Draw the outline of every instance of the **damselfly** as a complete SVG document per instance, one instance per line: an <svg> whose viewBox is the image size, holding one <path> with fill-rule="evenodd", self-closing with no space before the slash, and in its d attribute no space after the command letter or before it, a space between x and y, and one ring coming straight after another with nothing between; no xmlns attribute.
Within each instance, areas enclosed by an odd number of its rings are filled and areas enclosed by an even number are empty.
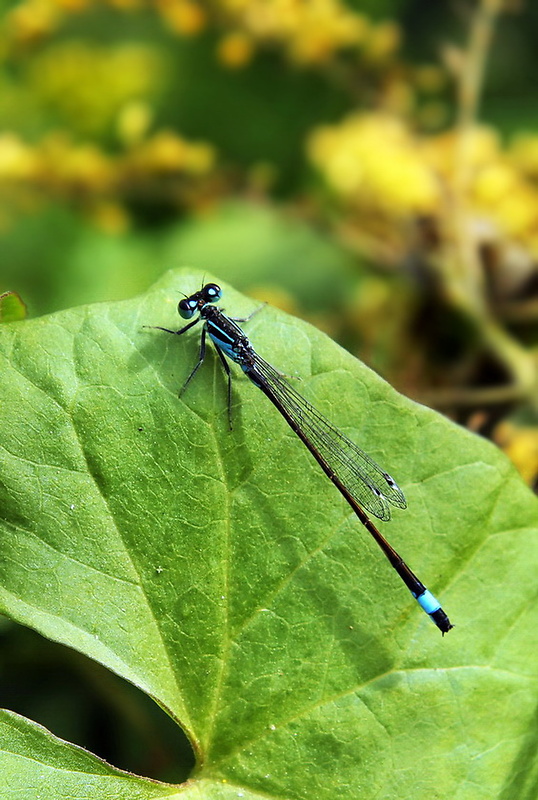
<svg viewBox="0 0 538 800"><path fill-rule="evenodd" d="M437 600L412 571L367 516L366 511L383 521L391 519L390 505L406 509L405 497L392 477L378 466L366 453L334 427L331 423L294 389L282 374L256 353L247 336L237 323L249 320L230 318L215 304L222 296L221 288L213 283L207 283L200 290L181 300L177 306L181 318L190 319L198 312L198 316L179 330L172 330L156 325L157 329L179 336L203 320L198 361L182 387L180 394L185 390L204 360L206 349L206 335L210 337L228 378L228 409L231 410L231 372L226 357L238 364L249 379L266 395L307 448L351 507L363 525L373 537L413 596L443 634L449 631L453 626Z"/></svg>

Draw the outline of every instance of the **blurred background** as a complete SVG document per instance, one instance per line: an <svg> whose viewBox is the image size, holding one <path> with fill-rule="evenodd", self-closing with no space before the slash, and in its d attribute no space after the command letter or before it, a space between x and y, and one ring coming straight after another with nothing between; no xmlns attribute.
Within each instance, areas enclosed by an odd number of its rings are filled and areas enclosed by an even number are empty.
<svg viewBox="0 0 538 800"><path fill-rule="evenodd" d="M537 376L538 298L538 3L520 0L238 0L2 0L0 16L0 293L12 291L1 308L12 309L20 295L31 317L88 302L126 298L145 290L163 271L186 264L213 273L256 299L264 299L319 326L408 396L429 405L502 446L529 485L536 489L538 472ZM178 732L146 698L90 662L4 620L4 644L0 662L0 703L42 722L59 735L87 746L117 765L156 777L180 781L193 761L188 746L180 764Z"/></svg>

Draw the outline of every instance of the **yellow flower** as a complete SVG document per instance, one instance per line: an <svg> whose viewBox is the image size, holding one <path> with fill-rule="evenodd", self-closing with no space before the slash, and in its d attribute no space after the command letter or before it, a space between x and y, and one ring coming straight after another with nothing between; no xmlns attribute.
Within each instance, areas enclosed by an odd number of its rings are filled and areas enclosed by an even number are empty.
<svg viewBox="0 0 538 800"><path fill-rule="evenodd" d="M389 21L377 25L372 28L366 44L365 55L372 61L380 62L385 60L392 56L399 47L401 39L401 32L400 28L395 22Z"/></svg>
<svg viewBox="0 0 538 800"><path fill-rule="evenodd" d="M538 476L538 431L532 427L518 427L506 421L499 424L495 432L495 439L515 465L526 482L531 486Z"/></svg>
<svg viewBox="0 0 538 800"><path fill-rule="evenodd" d="M129 216L126 211L121 205L111 202L100 202L95 205L91 212L91 218L95 225L105 232L113 235L123 233L129 228L130 220Z"/></svg>
<svg viewBox="0 0 538 800"><path fill-rule="evenodd" d="M79 133L95 135L102 132L114 123L116 114L128 101L152 96L160 86L163 75L161 62L158 52L144 45L124 44L113 47L94 46L77 40L71 40L49 47L31 62L29 86L39 98L66 118L67 124Z"/></svg>
<svg viewBox="0 0 538 800"><path fill-rule="evenodd" d="M231 68L241 68L250 62L252 58L254 50L254 42L251 36L241 31L235 31L221 38L217 48L217 56L220 62L225 66Z"/></svg>
<svg viewBox="0 0 538 800"><path fill-rule="evenodd" d="M25 144L14 134L9 132L0 135L0 180L26 180L33 177L36 173L39 165L39 159L34 149Z"/></svg>
<svg viewBox="0 0 538 800"><path fill-rule="evenodd" d="M133 155L134 160L139 169L150 172L173 172L184 171L199 174L203 174L209 171L214 165L214 152L211 146L201 143L189 143L174 132L165 130L158 133L151 139L141 145Z"/></svg>
<svg viewBox="0 0 538 800"><path fill-rule="evenodd" d="M538 136L534 135L522 135L516 138L509 152L512 161L518 168L536 178L538 175Z"/></svg>
<svg viewBox="0 0 538 800"><path fill-rule="evenodd" d="M472 189L475 200L480 203L487 204L495 204L507 194L517 188L519 178L512 168L505 163L499 161L488 164L481 169L477 174L474 180Z"/></svg>
<svg viewBox="0 0 538 800"><path fill-rule="evenodd" d="M237 28L242 30L256 42L273 43L280 44L294 61L303 64L323 62L339 49L344 48L355 47L366 40L370 27L368 20L362 15L357 13L339 0L222 0L221 5ZM232 51L229 62L233 60L234 52Z"/></svg>
<svg viewBox="0 0 538 800"><path fill-rule="evenodd" d="M41 38L48 35L55 30L61 18L61 12L58 6L49 0L26 0L9 11L7 15L7 27L14 39L18 41L26 42Z"/></svg>
<svg viewBox="0 0 538 800"><path fill-rule="evenodd" d="M87 192L96 193L106 190L110 185L112 178L111 162L95 145L87 145L71 146L67 144L61 158L54 157L50 163L51 169L62 183L82 189ZM54 156L58 155L57 150Z"/></svg>
<svg viewBox="0 0 538 800"><path fill-rule="evenodd" d="M438 201L438 189L435 176L424 161L418 145L400 120L380 114L354 114L339 125L326 127L316 131L310 140L309 149L310 157L334 190L349 200L379 208L388 213L401 214L432 211L436 208Z"/></svg>
<svg viewBox="0 0 538 800"><path fill-rule="evenodd" d="M521 184L517 189L506 194L499 202L495 210L496 215L508 235L516 237L520 237L525 236L528 231L536 228L538 221L538 194L533 190Z"/></svg>
<svg viewBox="0 0 538 800"><path fill-rule="evenodd" d="M118 117L117 124L118 133L121 140L128 145L132 145L142 140L151 124L153 115L153 110L149 104L139 101L130 101L122 108Z"/></svg>
<svg viewBox="0 0 538 800"><path fill-rule="evenodd" d="M194 35L198 33L206 26L207 20L207 14L201 5L193 0L156 0L156 6L166 24L173 32L185 35Z"/></svg>

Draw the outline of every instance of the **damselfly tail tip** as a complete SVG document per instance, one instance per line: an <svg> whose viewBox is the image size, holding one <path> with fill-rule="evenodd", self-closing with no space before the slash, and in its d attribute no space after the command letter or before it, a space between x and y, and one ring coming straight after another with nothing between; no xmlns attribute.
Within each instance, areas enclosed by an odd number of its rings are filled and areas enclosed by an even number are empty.
<svg viewBox="0 0 538 800"><path fill-rule="evenodd" d="M430 615L433 621L437 626L440 630L443 636L450 630L455 627L450 621L448 617L441 607L439 609L431 614Z"/></svg>

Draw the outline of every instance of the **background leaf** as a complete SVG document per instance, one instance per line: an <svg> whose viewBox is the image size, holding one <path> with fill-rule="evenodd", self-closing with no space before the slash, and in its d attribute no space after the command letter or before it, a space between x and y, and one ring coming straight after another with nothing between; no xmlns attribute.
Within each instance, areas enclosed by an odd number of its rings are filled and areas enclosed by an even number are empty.
<svg viewBox="0 0 538 800"><path fill-rule="evenodd" d="M26 315L26 307L21 297L15 292L10 291L0 294L0 322L10 322L24 319Z"/></svg>
<svg viewBox="0 0 538 800"><path fill-rule="evenodd" d="M147 325L179 326L175 308L179 297L200 287L202 275L172 271L146 296L125 302L84 307L2 328L2 423L0 434L0 485L2 516L0 601L5 614L92 657L149 693L187 731L199 764L185 796L214 798L240 792L260 792L265 797L378 798L427 796L459 798L494 797L532 797L532 767L525 757L534 733L538 634L535 583L537 502L504 457L489 444L397 394L377 376L312 328L268 307L247 326L256 348L286 374L302 376L301 391L394 475L406 493L409 506L383 531L442 602L457 628L442 640L301 445L261 394L242 376L234 381L234 431L228 431L225 386L220 366L211 355L183 398L176 394L197 358L197 329L180 338L142 328ZM250 312L254 303L226 289L223 306L237 317ZM65 776L72 797L86 797L84 768L77 783ZM58 767L72 750L56 743L52 760ZM36 767L25 765L29 798Z"/></svg>

